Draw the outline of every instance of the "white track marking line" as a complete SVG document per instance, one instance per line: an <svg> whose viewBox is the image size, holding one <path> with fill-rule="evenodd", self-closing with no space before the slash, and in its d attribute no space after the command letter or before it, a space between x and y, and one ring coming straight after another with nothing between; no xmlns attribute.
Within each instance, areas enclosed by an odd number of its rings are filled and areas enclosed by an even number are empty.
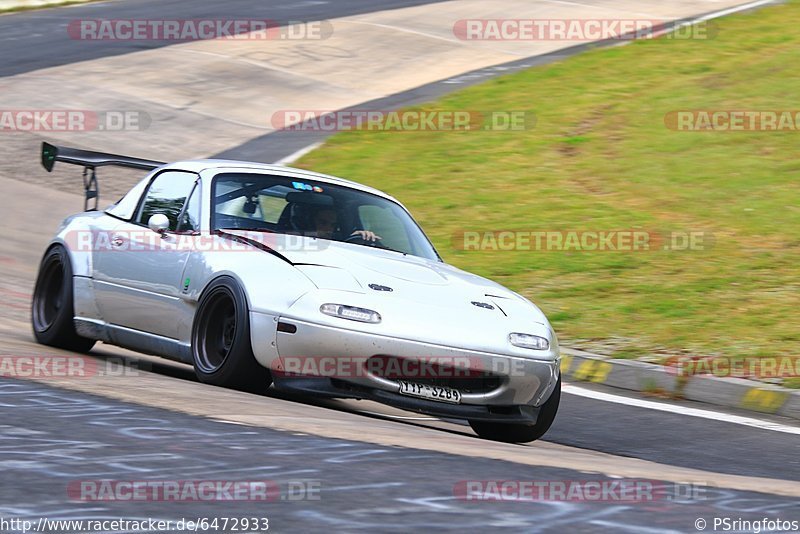
<svg viewBox="0 0 800 534"><path fill-rule="evenodd" d="M547 3L583 7L594 9L603 9L607 6L600 6L593 4L589 4L563 0L543 0Z"/></svg>
<svg viewBox="0 0 800 534"><path fill-rule="evenodd" d="M354 19L343 19L338 22L365 25L387 29L403 33L407 33L417 35L431 39L439 40L459 45L463 45L462 41L457 39L429 33L403 27L386 24Z"/></svg>
<svg viewBox="0 0 800 534"><path fill-rule="evenodd" d="M703 21L721 17L754 8L769 4L776 3L776 0L758 0L756 1L722 10L703 16L695 18L696 21Z"/></svg>
<svg viewBox="0 0 800 534"><path fill-rule="evenodd" d="M624 8L612 6L590 4L561 0L542 0L548 3L579 7L600 10L609 10L641 17L649 19L656 19L659 17L655 17L649 14L638 12L631 12Z"/></svg>
<svg viewBox="0 0 800 534"><path fill-rule="evenodd" d="M776 3L776 0L758 0L750 3L725 9L720 11L714 12L707 15L694 18L669 29L653 33L651 37L660 37L660 36L677 30L677 29L714 19L723 17L730 14L733 14L762 6Z"/></svg>
<svg viewBox="0 0 800 534"><path fill-rule="evenodd" d="M708 419L762 429L791 434L800 435L800 427L791 426L763 420L720 412L664 403L617 395L596 391L565 383L561 388L564 393L602 401L655 410L682 415Z"/></svg>
<svg viewBox="0 0 800 534"><path fill-rule="evenodd" d="M289 165L293 163L305 155L319 147L324 143L322 142L316 142L305 147L275 162L274 164L279 165Z"/></svg>

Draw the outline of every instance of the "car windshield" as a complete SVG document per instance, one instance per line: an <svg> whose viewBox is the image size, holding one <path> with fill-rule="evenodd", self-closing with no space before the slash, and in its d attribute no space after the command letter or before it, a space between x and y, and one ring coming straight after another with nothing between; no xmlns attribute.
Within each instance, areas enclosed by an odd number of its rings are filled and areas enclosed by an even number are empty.
<svg viewBox="0 0 800 534"><path fill-rule="evenodd" d="M241 173L225 173L214 178L212 190L212 228L216 230L234 229L262 231L305 236L379 248L439 261L438 254L417 224L400 205L382 197L343 186L303 178Z"/></svg>

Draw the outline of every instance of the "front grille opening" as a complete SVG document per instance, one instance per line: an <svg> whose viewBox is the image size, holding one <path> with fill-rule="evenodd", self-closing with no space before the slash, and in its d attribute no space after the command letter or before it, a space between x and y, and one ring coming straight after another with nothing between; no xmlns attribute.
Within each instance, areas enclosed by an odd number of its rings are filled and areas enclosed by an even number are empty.
<svg viewBox="0 0 800 534"><path fill-rule="evenodd" d="M520 410L515 406L489 406L488 409L490 413L501 415L511 415L516 413Z"/></svg>
<svg viewBox="0 0 800 534"><path fill-rule="evenodd" d="M475 368L474 364L468 368L463 365L456 365L462 361L468 363L470 358L405 358L386 355L375 355L366 360L364 364L366 371L381 378L394 381L403 381L455 389L463 393L484 394L498 389L503 384L503 377Z"/></svg>

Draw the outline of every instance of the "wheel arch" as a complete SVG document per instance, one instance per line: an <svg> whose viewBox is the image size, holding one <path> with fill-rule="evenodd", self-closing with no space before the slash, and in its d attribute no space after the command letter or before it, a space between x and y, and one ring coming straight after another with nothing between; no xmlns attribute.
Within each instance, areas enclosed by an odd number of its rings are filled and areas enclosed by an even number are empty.
<svg viewBox="0 0 800 534"><path fill-rule="evenodd" d="M254 311L252 301L253 297L246 283L237 273L227 270L217 272L208 279L200 291L196 302L193 323L197 320L197 312L200 303L214 283L224 278L230 278L238 285L245 297L245 302L249 324L250 343L251 349L256 360L263 367L270 369L274 361L278 358L277 347L277 322L281 311L277 310L270 312Z"/></svg>
<svg viewBox="0 0 800 534"><path fill-rule="evenodd" d="M250 298L246 285L237 273L228 271L223 271L215 273L208 279L199 293L192 322L192 331L191 338L193 359L197 357L197 346L195 346L197 329L202 325L202 311L204 299L208 296L210 291L219 286L219 282L225 280L226 286L235 285L239 291L234 291L234 299L238 299L240 294L244 296L244 306L243 315L246 321L246 330L250 333L244 342L248 344L253 357L258 365L266 370L266 376L269 376L270 365L274 358L275 344L275 337L277 333L277 320L263 320L268 317L263 314L254 314L251 309ZM195 366L197 372L197 362Z"/></svg>
<svg viewBox="0 0 800 534"><path fill-rule="evenodd" d="M91 239L89 242L88 250L80 250L82 238L82 233L87 236L91 235L92 229L85 224L86 219L75 216L71 216L64 221L46 249L45 254L54 246L59 244L65 248L70 259L74 277L78 276L91 278L93 272Z"/></svg>

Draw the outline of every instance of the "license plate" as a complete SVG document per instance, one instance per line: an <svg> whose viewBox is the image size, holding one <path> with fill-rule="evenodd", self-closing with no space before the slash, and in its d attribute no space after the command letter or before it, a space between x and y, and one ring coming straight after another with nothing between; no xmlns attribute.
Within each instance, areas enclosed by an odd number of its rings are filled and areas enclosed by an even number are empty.
<svg viewBox="0 0 800 534"><path fill-rule="evenodd" d="M459 391L451 388L399 381L399 393L404 395L418 397L443 402L458 404L461 400L461 395Z"/></svg>

